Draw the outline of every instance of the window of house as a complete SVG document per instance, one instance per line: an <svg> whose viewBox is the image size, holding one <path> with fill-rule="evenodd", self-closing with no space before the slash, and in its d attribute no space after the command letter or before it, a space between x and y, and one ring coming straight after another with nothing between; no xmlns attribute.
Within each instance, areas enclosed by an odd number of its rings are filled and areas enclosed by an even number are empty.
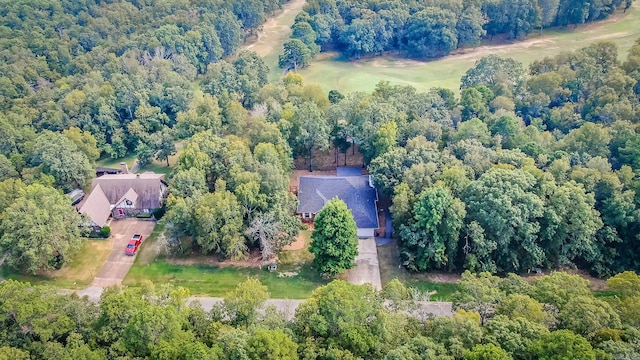
<svg viewBox="0 0 640 360"><path fill-rule="evenodd" d="M312 216L312 214L310 213L303 213L303 218L308 219L310 219Z"/></svg>
<svg viewBox="0 0 640 360"><path fill-rule="evenodd" d="M133 205L132 201L128 200L125 200L125 204L128 206L129 206Z"/></svg>

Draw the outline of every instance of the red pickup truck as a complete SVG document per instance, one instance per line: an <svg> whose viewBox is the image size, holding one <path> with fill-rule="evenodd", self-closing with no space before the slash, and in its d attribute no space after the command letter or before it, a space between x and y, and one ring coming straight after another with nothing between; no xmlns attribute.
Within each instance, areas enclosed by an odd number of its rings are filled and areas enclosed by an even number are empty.
<svg viewBox="0 0 640 360"><path fill-rule="evenodd" d="M125 250L125 254L130 256L134 256L137 252L142 242L142 235L138 234L134 234L128 244Z"/></svg>

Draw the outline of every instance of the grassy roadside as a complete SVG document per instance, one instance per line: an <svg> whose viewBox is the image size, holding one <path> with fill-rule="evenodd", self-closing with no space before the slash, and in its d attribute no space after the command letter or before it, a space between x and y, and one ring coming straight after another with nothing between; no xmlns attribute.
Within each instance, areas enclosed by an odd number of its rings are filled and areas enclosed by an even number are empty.
<svg viewBox="0 0 640 360"><path fill-rule="evenodd" d="M264 269L233 267L219 267L201 264L187 265L172 264L170 260L163 257L162 239L164 235L165 225L163 221L159 221L150 236L145 240L133 266L122 283L127 286L139 286L147 280L157 284L166 283L187 288L194 295L222 297L235 288L237 284L251 277L259 279L268 289L272 298L301 299L309 297L312 291L316 288L327 283L311 266L312 255L308 251L309 240L303 249L284 252L281 256L277 271L271 272ZM310 231L302 231L300 237L310 240Z"/></svg>
<svg viewBox="0 0 640 360"><path fill-rule="evenodd" d="M5 267L2 268L2 277L35 284L48 285L60 288L73 289L75 290L84 288L88 286L107 260L112 250L112 245L110 241L106 240L102 240L86 239L84 245L74 257L60 270L46 272L36 275L26 275L12 272Z"/></svg>
<svg viewBox="0 0 640 360"><path fill-rule="evenodd" d="M302 299L309 297L312 291L316 288L327 283L308 265L300 267L279 267L277 271L271 272L265 269L225 267L221 268L203 265L179 265L169 264L162 259L147 265L134 265L129 272L123 283L128 286L140 286L146 279L157 284L166 283L187 288L194 295L202 295L218 297L222 297L235 288L237 284L251 277L257 278L268 288L271 298Z"/></svg>

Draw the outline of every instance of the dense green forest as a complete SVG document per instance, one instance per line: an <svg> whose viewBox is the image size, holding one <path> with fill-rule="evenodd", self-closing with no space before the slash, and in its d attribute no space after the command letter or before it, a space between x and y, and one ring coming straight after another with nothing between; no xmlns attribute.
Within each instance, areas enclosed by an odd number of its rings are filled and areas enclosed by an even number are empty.
<svg viewBox="0 0 640 360"><path fill-rule="evenodd" d="M620 7L626 11L632 4L632 0L597 0L593 1L571 0L498 0L464 1L457 0L399 1L355 0L351 1L313 0L306 3L303 11L297 15L290 40L284 44L284 52L280 57L280 66L286 69L296 69L309 65L314 56L322 49L336 50L349 59L357 59L369 55L379 55L388 51L403 57L424 59L444 56L456 49L476 46L484 39L497 37L521 40L534 31L556 26L566 27L603 19Z"/></svg>
<svg viewBox="0 0 640 360"><path fill-rule="evenodd" d="M154 158L164 160L175 151L174 142L181 139L185 145L171 176L171 195L166 203L172 250L180 254L198 252L242 259L252 247L269 248L263 255L267 260L293 239L300 223L292 214L297 201L288 191L288 175L295 157L304 156L312 169L314 153L333 145L344 154L356 143L382 195L392 198L394 225L405 265L412 270L526 272L538 268L579 267L599 276L609 276L624 270L638 270L639 197L638 111L640 43L620 62L615 44L602 41L580 50L535 62L526 70L514 60L491 56L481 59L461 80L461 97L444 88L418 94L412 87L380 83L372 93L328 94L294 73L268 85L264 62L253 53L233 50L280 4L199 2L168 6L116 2L81 5L51 1L29 5L15 1L3 7L2 92L0 167L2 217L0 245L8 255L7 264L31 271L59 266L79 245L78 231L53 231L53 224L78 224L77 216L56 210L65 202L51 187L66 191L87 184L93 175L92 163L100 157L120 157L134 153L142 165ZM106 29L94 44L82 46L81 33ZM25 227L36 227L35 247L24 246ZM128 30L120 24L124 13L140 26ZM220 46L208 47L205 34L209 34ZM50 21L38 20L35 14L47 13ZM53 241L47 233L59 234ZM234 31L222 27L229 22Z"/></svg>
<svg viewBox="0 0 640 360"><path fill-rule="evenodd" d="M489 56L479 61L462 77L460 97L447 88L420 93L411 87L380 83L372 93L328 94L293 72L274 83L266 83L266 67L258 55L238 49L282 3L251 0L221 1L0 1L0 246L6 266L29 273L61 267L82 242L81 219L63 192L89 184L96 159L134 154L141 164L169 158L179 140L184 146L170 176L165 219L172 254L198 253L242 259L251 248L261 248L264 260L272 259L301 227L293 212L297 199L287 190L294 157L304 157L312 169L315 154L332 146L347 157L357 147L382 196L392 199L394 229L405 267L413 271L464 271L451 318L430 318L411 307L421 295L393 280L381 291L336 281L318 289L298 309L292 322L273 309L258 311L269 294L256 280L247 280L210 311L184 304L189 295L184 289L165 286L105 290L100 303L57 294L58 290L9 280L0 282L0 359L423 359L632 359L640 357L640 278L628 270L639 271L640 228L640 41L626 54L619 54L615 44L602 41L577 51L534 62L528 69L512 59ZM575 24L601 18L621 3L581 3L567 3L542 26ZM294 35L305 47L334 36L333 30L320 33L309 20L348 2L311 2L294 27ZM579 268L608 279L610 296L594 297L585 280L562 272L527 280L512 274L538 269ZM493 20L472 31L519 36L539 25L511 32L518 19ZM402 2L415 21L441 17L461 24L462 16L447 7L410 12L411 3ZM353 24L369 19L356 6L353 13L337 11ZM500 2L467 6L509 15ZM371 11L377 14L400 4L379 2ZM421 51L443 51L427 44Z"/></svg>
<svg viewBox="0 0 640 360"><path fill-rule="evenodd" d="M380 293L367 286L351 285L343 281L335 281L319 288L296 309L294 321L288 319L272 307L260 312L268 295L266 288L253 278L242 283L208 312L198 304L187 305L189 293L185 289L162 286L105 290L99 305L75 296L57 295L54 289L9 280L0 283L0 359L14 360L31 359L209 359L213 360L354 359L416 360L421 359L509 360L560 359L567 360L636 359L640 354L640 276L626 271L608 280L609 287L616 297L594 298L585 280L575 275L556 273L529 281L512 274L503 279L484 273L477 275L463 274L459 292L455 295L453 316L434 318L417 310L412 291L397 281L391 281Z"/></svg>

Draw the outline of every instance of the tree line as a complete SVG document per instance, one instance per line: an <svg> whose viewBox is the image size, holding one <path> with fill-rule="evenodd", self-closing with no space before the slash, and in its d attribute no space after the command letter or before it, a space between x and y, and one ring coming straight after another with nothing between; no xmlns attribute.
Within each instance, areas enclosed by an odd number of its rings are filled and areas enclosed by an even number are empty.
<svg viewBox="0 0 640 360"><path fill-rule="evenodd" d="M448 0L426 1L375 1L361 0L353 1L313 0L306 3L304 9L296 16L290 41L286 42L279 63L282 68L294 70L308 65L321 49L337 50L348 59L356 59L369 55L377 55L387 52L393 52L405 57L425 59L443 56L459 48L476 46L484 39L500 36L520 40L535 30L556 26L576 25L606 18L617 9L623 7L625 11L631 6L633 0L599 0L590 2L579 0L520 0L452 1Z"/></svg>
<svg viewBox="0 0 640 360"><path fill-rule="evenodd" d="M632 272L621 273L607 280L610 291L617 296L595 297L587 281L576 275L559 273L528 279L511 274L503 279L486 273L474 274L465 272L459 283L460 289L454 296L454 312L452 317L433 317L420 311L421 294L394 279L380 292L368 286L357 286L338 280L316 289L310 297L299 305L292 320L275 307L264 307L269 291L257 279L247 279L206 312L198 302L190 303L188 290L167 285L159 286L147 285L137 288L106 288L98 304L73 295L60 295L52 288L9 280L0 283L0 359L14 360L41 359L197 359L225 360L281 359L375 359L516 360L551 359L584 360L634 358L640 356L640 308L640 277Z"/></svg>

